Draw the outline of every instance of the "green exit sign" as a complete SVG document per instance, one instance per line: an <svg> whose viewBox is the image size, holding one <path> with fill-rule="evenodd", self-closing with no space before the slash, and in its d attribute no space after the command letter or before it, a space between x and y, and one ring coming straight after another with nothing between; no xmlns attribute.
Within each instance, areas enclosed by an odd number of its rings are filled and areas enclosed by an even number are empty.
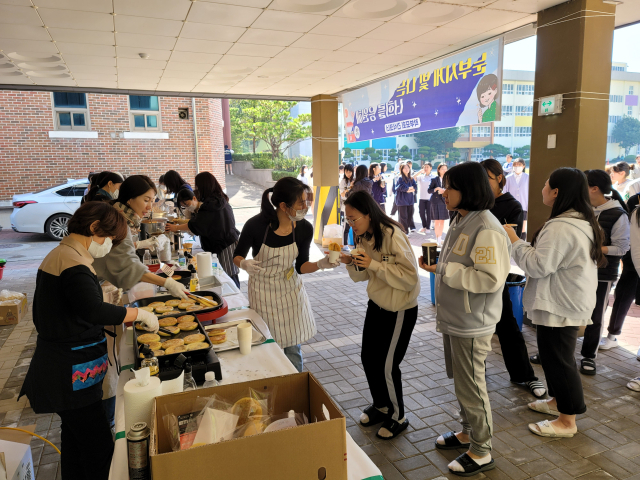
<svg viewBox="0 0 640 480"><path fill-rule="evenodd" d="M562 112L562 94L544 97L543 97L538 100L539 104L538 116L544 116L558 114Z"/></svg>

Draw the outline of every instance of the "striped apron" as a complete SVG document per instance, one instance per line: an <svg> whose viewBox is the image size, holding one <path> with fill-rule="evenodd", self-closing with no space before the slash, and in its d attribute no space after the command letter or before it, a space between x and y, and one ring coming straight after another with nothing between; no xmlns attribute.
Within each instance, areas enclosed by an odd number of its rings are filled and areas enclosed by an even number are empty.
<svg viewBox="0 0 640 480"><path fill-rule="evenodd" d="M307 294L300 277L293 266L298 254L298 250L295 240L295 227L293 231L293 244L277 248L268 247L265 243L270 227L267 227L261 248L255 259L262 263L263 270L249 277L248 288L250 307L258 313L267 324L275 341L283 348L300 344L313 337L317 331Z"/></svg>

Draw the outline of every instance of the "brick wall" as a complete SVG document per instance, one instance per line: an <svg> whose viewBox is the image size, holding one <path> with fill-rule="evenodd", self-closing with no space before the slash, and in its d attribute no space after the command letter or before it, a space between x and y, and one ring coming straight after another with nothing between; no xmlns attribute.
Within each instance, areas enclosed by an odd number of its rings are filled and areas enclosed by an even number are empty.
<svg viewBox="0 0 640 480"><path fill-rule="evenodd" d="M169 134L169 140L111 138L111 132L130 132L128 101L127 95L87 94L91 131L98 132L98 139L65 139L49 138L48 132L54 130L51 96L48 92L0 91L0 200L10 200L13 194L32 192L65 183L68 178L85 178L90 171L112 170L126 174L147 174L156 182L160 175L171 169L177 170L192 185L196 171L192 102L190 98L160 97L162 131ZM199 170L212 172L224 188L224 153L221 100L217 99L196 99L199 161ZM178 108L189 108L189 120L183 120L178 117Z"/></svg>

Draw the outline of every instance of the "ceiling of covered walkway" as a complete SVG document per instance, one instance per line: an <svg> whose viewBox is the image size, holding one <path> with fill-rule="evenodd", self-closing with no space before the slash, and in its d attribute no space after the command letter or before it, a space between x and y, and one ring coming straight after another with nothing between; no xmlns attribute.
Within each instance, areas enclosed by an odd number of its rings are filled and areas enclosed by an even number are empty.
<svg viewBox="0 0 640 480"><path fill-rule="evenodd" d="M506 39L514 40L535 34L536 12L564 2L557 0L233 0L0 0L0 88L48 89L80 89L84 91L132 91L174 95L231 97L306 98L319 94L333 94L428 61L471 45L509 32ZM616 26L640 21L640 1L628 0L617 6Z"/></svg>

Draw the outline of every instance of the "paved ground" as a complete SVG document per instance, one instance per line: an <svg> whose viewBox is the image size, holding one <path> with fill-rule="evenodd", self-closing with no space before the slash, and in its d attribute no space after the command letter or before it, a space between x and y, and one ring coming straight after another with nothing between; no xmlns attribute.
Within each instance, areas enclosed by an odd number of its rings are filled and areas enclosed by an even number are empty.
<svg viewBox="0 0 640 480"><path fill-rule="evenodd" d="M375 437L375 429L358 427L357 422L361 409L371 401L359 356L361 334L367 300L365 284L353 284L343 268L304 276L304 281L311 300L319 333L304 346L306 368L314 373L347 415L347 428L355 440L380 468L387 480L417 480L437 478L456 478L447 473L446 464L460 453L436 451L433 444L437 435L458 428L458 409L451 380L446 378L440 335L435 332L435 311L430 302L428 276L421 276L422 291L419 300L419 318L408 352L402 365L405 401L411 425L406 433L391 441L381 441ZM580 433L571 439L549 441L528 433L528 422L543 420L545 416L528 410L525 404L533 399L526 390L510 383L503 363L498 341L494 338L493 351L487 360L487 376L494 421L493 455L498 468L485 474L491 480L535 478L541 480L562 480L576 478L585 480L614 478L640 480L640 395L625 388L627 380L640 372L640 363L634 358L640 340L640 311L634 307L625 323L620 347L598 356L598 376L582 377L588 410L578 421ZM60 419L55 415L35 415L24 398L18 403L16 398L35 347L35 334L30 313L16 326L0 327L0 423L4 426L37 424L37 432L60 446ZM38 261L15 261L6 269L0 288L10 288L24 292L32 299ZM32 449L37 466L37 480L59 479L59 456L40 440L33 440ZM536 352L535 331L525 326L524 333L532 354ZM424 237L413 234L412 243L419 244ZM534 366L537 375L544 379L541 367Z"/></svg>

